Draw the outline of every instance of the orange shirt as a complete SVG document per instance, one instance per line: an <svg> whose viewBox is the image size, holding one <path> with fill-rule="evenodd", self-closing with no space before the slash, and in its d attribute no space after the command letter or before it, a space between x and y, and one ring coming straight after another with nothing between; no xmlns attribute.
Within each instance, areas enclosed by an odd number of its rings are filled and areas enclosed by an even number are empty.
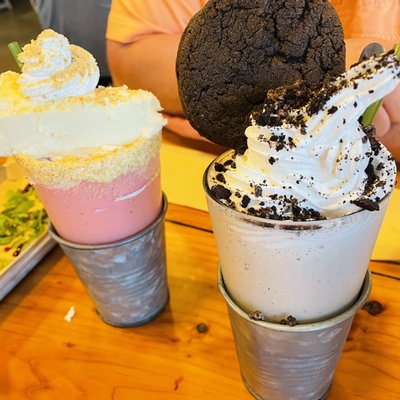
<svg viewBox="0 0 400 400"><path fill-rule="evenodd" d="M113 0L108 20L107 39L122 43L132 43L149 34L164 33L182 33L192 16L204 6L207 0Z"/></svg>
<svg viewBox="0 0 400 400"><path fill-rule="evenodd" d="M137 41L140 37L155 33L178 33L182 32L193 14L203 7L207 0L113 0L108 22L107 38L117 42L130 43ZM363 38L379 40L391 43L400 43L400 0L329 0L338 13L344 27L345 38Z"/></svg>
<svg viewBox="0 0 400 400"><path fill-rule="evenodd" d="M329 0L337 12L343 25L345 33L345 38L372 38L393 44L400 43L400 0Z"/></svg>
<svg viewBox="0 0 400 400"><path fill-rule="evenodd" d="M107 39L126 44L134 42L147 35L161 33L182 33L191 17L206 4L208 0L113 0L108 20ZM400 43L400 0L330 0L341 20L344 28L346 43L346 63L348 67L357 61L362 48L370 42L380 42L386 50L390 50L394 43ZM177 117L168 117L168 128L185 136L193 136L193 130L185 119Z"/></svg>

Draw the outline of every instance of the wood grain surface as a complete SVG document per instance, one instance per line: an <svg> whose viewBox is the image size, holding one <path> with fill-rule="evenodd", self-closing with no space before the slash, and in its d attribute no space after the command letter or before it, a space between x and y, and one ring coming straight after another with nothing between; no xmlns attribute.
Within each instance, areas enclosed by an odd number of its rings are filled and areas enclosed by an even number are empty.
<svg viewBox="0 0 400 400"><path fill-rule="evenodd" d="M216 286L217 254L208 213L170 204L167 215L166 230L169 285L171 297L167 309L156 319L145 325L132 328L116 328L108 325L99 319L91 302L68 260L57 246L0 304L0 400L62 400L66 399L159 400L179 399L186 400L244 400L253 398L242 384L225 304ZM352 399L380 399L389 400L400 399L400 279L399 266L374 262L370 264L373 274L373 287L370 299L380 303L383 311L373 316L364 308L356 316L337 370L329 399L341 400ZM71 322L64 321L64 317L72 305L77 311Z"/></svg>

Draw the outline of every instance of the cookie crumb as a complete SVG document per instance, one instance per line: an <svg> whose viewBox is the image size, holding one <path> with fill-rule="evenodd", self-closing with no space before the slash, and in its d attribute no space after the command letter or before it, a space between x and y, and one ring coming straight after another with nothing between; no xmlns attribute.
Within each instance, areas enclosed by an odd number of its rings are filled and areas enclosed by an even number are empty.
<svg viewBox="0 0 400 400"><path fill-rule="evenodd" d="M380 314L384 311L384 309L381 303L377 301L373 300L374 301L368 301L362 308L362 309L367 311L370 315L374 316Z"/></svg>
<svg viewBox="0 0 400 400"><path fill-rule="evenodd" d="M264 321L264 317L263 313L259 310L252 311L254 312L249 313L249 318L253 320L260 321Z"/></svg>
<svg viewBox="0 0 400 400"><path fill-rule="evenodd" d="M299 323L296 318L290 315L285 319L282 319L280 322L281 325L287 325L291 327L298 325L299 325Z"/></svg>
<svg viewBox="0 0 400 400"><path fill-rule="evenodd" d="M206 323L199 323L196 327L198 333L202 333L202 334L207 332L208 331L208 327Z"/></svg>

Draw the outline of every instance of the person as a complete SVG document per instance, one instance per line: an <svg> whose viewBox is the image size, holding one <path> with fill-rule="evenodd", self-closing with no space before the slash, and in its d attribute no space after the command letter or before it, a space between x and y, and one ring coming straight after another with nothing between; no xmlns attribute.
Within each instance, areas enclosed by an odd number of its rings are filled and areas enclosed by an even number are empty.
<svg viewBox="0 0 400 400"><path fill-rule="evenodd" d="M107 56L114 84L126 84L130 87L150 90L159 98L168 119L167 128L183 136L197 139L201 138L185 119L179 99L175 69L176 55L181 35L192 16L204 6L207 0L113 0L109 16L106 36L107 40ZM379 0L379 7L375 7L376 2L372 0L331 0L343 24L345 36L347 67L357 62L363 47L372 42L379 42L388 51L395 43L400 43L400 0ZM396 160L400 162L400 84L397 89L385 98L375 118L374 123L379 138L390 149Z"/></svg>
<svg viewBox="0 0 400 400"><path fill-rule="evenodd" d="M344 28L346 46L347 66L354 64L357 60L364 46L370 43L377 42L381 44L385 50L391 49L395 43L400 44L400 0L380 0L379 4L372 0L331 0L332 5L334 6L340 18ZM395 90L383 99L383 102L373 122L377 132L377 136L389 149L397 162L400 162L400 84Z"/></svg>
<svg viewBox="0 0 400 400"><path fill-rule="evenodd" d="M68 38L69 42L84 48L90 52L96 59L98 63L100 71L100 85L109 85L111 81L106 55L106 43L105 36L108 16L111 4L111 0L98 0L94 1L88 0L31 0L31 3L38 16L39 21L43 29L51 28L55 31L64 35Z"/></svg>

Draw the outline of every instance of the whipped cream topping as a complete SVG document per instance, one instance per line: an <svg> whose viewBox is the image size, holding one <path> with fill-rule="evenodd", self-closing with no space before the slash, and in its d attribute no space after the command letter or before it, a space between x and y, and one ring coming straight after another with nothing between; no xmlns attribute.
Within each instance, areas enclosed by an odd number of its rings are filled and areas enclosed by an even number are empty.
<svg viewBox="0 0 400 400"><path fill-rule="evenodd" d="M352 213L362 208L373 210L379 209L379 203L394 187L396 172L395 162L387 149L373 137L373 129L362 126L359 122L359 118L368 106L393 90L400 81L400 63L391 52L380 57L370 59L355 66L317 91L296 85L269 92L265 103L252 117L252 125L246 131L248 148L243 155L235 154L229 159L215 165L215 170L210 179L209 184L215 196L228 205L242 212L268 218L308 220L338 217Z"/></svg>
<svg viewBox="0 0 400 400"><path fill-rule="evenodd" d="M23 154L39 158L54 160L70 156L90 158L96 155L101 155L130 144L140 139L149 140L160 135L162 127L167 123L160 112L161 106L158 100L152 93L142 90L130 90L126 86L116 87L98 87L86 96L70 97L62 100L34 103L25 97L21 98L14 82L18 74L2 74L0 78L0 99L5 92L4 105L0 102L0 155L6 156Z"/></svg>
<svg viewBox="0 0 400 400"><path fill-rule="evenodd" d="M167 122L162 116L160 102L152 93L144 90L131 90L125 86L96 87L100 75L95 61L91 54L79 47L70 45L65 37L51 30L46 30L30 43L19 56L23 64L23 70L21 74L9 71L0 75L0 155L5 156L25 155L40 159L56 161L67 157L83 157L87 159L97 156L101 157L141 139L150 140L161 135L161 129Z"/></svg>
<svg viewBox="0 0 400 400"><path fill-rule="evenodd" d="M23 64L22 72L19 82L22 93L35 101L49 101L74 96L81 96L90 92L97 86L99 79L99 70L95 59L89 52L77 46L70 45L67 38L49 29L42 32L37 38L23 47L23 52L18 55L19 59Z"/></svg>

